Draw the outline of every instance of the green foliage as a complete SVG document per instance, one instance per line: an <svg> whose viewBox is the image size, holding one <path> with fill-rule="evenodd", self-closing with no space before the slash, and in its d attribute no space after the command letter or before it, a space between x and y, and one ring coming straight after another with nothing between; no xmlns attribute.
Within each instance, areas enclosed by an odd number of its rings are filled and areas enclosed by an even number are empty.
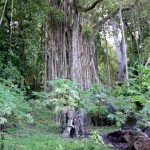
<svg viewBox="0 0 150 150"><path fill-rule="evenodd" d="M105 101L108 97L110 91L105 88L104 85L93 84L93 86L92 84L89 90L84 90L86 91L80 90L80 92L81 98L83 102L83 106L84 110L88 113L97 114L105 115L103 114L107 113L107 107L102 104L102 101Z"/></svg>
<svg viewBox="0 0 150 150"><path fill-rule="evenodd" d="M144 65L145 63L149 57L150 53L149 54L150 50L150 37L149 36L145 38L141 45L141 50L142 52L140 58L141 56L141 60Z"/></svg>
<svg viewBox="0 0 150 150"><path fill-rule="evenodd" d="M91 127L91 130L93 130L92 134L90 138L77 138L65 139L60 136L59 131L59 127L56 123L53 118L54 117L52 111L51 111L44 109L38 110L34 109L32 116L33 116L35 120L33 124L35 125L34 127L28 125L33 125L31 124L25 123L20 126L20 128L9 128L9 130L7 130L7 133L4 140L6 150L42 150L40 149L49 150L57 150L55 149L62 150L110 150L113 148L110 148L104 144L102 144L101 134L110 132L116 130L116 126L111 128L105 127L97 128Z"/></svg>
<svg viewBox="0 0 150 150"><path fill-rule="evenodd" d="M131 67L132 71L131 73L130 71L130 75L133 77L129 79L128 83L126 83L119 87L114 90L113 95L114 97L115 95L115 100L110 101L111 104L115 107L116 111L116 113L109 116L110 118L114 118L117 120L117 124L119 125L123 123L129 115L133 115L135 114L142 117L147 120L149 118L148 115L150 112L150 71L150 67L138 66L138 69L136 70L139 74L139 76L134 76L136 75L132 74L133 70L135 71L135 69Z"/></svg>
<svg viewBox="0 0 150 150"><path fill-rule="evenodd" d="M20 127L20 129L14 128L16 129L9 129L8 132L10 134L5 135L5 149L14 150L39 150L43 149L48 150L56 150L54 149L63 150L101 150L109 150L112 149L102 143L100 133L105 133L109 131L112 131L112 128L105 127L101 127L101 128L97 130L101 130L99 134L98 131L94 131L91 137L89 138L81 138L65 139L61 137L59 133L58 126L54 120L53 119L53 115L51 111L45 110L43 109L39 111L34 111L33 117L35 118L35 127L28 127L28 123L27 125L25 124Z"/></svg>
<svg viewBox="0 0 150 150"><path fill-rule="evenodd" d="M48 81L49 87L50 85L52 89L51 92L48 93L44 92L33 92L33 94L38 96L40 99L44 100L42 104L47 106L52 107L54 108L56 113L60 111L60 109L64 106L68 106L74 109L79 107L80 104L81 106L82 100L81 102L80 96L78 92L79 89L76 84L71 81L67 79L54 79L56 80Z"/></svg>
<svg viewBox="0 0 150 150"><path fill-rule="evenodd" d="M93 143L94 142L96 144L101 144L99 145L104 144L103 139L103 138L98 131L93 131L90 137L90 141L91 139Z"/></svg>
<svg viewBox="0 0 150 150"><path fill-rule="evenodd" d="M55 6L50 6L50 8L49 12L52 18L52 23L56 24L56 25L62 22L64 18L64 13L59 9Z"/></svg>
<svg viewBox="0 0 150 150"><path fill-rule="evenodd" d="M33 116L35 120L33 124L36 126L29 126L30 124L25 123L20 126L20 128L11 128L7 130L8 134L5 135L5 141L4 139L5 145L5 149L14 150L39 150L43 149L48 150L56 150L54 149L63 150L91 150L100 150L98 149L104 150L108 150L112 149L110 148L104 144L102 144L101 133L105 133L110 132L114 130L114 126L113 128L103 127L97 129L97 130L94 128L90 129L93 130L92 134L90 138L77 138L65 139L60 136L59 126L56 123L53 118L54 117L52 112L48 110L41 109L40 111L34 109L34 111L32 115Z"/></svg>
<svg viewBox="0 0 150 150"><path fill-rule="evenodd" d="M90 40L90 37L91 39L94 33L93 26L91 23L89 23L85 24L82 28L83 34L84 37Z"/></svg>
<svg viewBox="0 0 150 150"><path fill-rule="evenodd" d="M24 1L16 0L14 2L12 21L18 23L18 27L12 27L12 31L10 31L10 27L11 7L11 3L12 2L8 1L7 5L3 19L3 21L0 27L0 77L7 79L11 79L16 84L20 84L24 79L24 84L29 86L34 83L33 82L34 77L35 78L39 80L40 80L41 76L41 71L42 73L44 66L43 68L44 61L43 57L40 52L44 50L45 49L44 44L45 33L44 28L46 28L47 17L48 7L48 1L40 0L34 0L36 1L28 0ZM11 41L10 38L10 34L12 34ZM0 13L1 15L2 11L0 8Z"/></svg>
<svg viewBox="0 0 150 150"><path fill-rule="evenodd" d="M30 107L28 105L25 100L24 92L15 85L9 80L5 80L1 78L0 79L0 124L3 124L7 122L9 117L9 116L13 116L18 118L19 120L20 121L25 118L29 120L30 121L32 121L32 118L29 113L28 115L27 112L28 111Z"/></svg>
<svg viewBox="0 0 150 150"><path fill-rule="evenodd" d="M7 62L5 65L2 61L0 57L0 73L1 75L0 76L3 78L8 79L17 84L19 84L23 78L20 73L17 69L16 65L15 67L11 62Z"/></svg>
<svg viewBox="0 0 150 150"><path fill-rule="evenodd" d="M88 90L81 90L76 84L71 81L67 79L54 79L56 80L48 81L51 91L49 92L33 92L33 96L34 95L38 97L36 98L40 100L39 101L37 100L37 103L39 107L48 106L48 108L52 110L56 113L60 112L61 108L68 106L69 107L73 109L79 108L83 110L84 112L89 113L94 116L96 116L100 114L103 115L107 114L107 107L106 102L104 105L103 103L108 97L110 93L110 89L106 89L104 86L96 84L91 85L90 89Z"/></svg>
<svg viewBox="0 0 150 150"><path fill-rule="evenodd" d="M110 39L107 42L107 49L106 47L106 43L104 38L103 35L97 35L99 36L97 40L97 45L96 45L99 49L99 55L100 53L99 58L100 60L98 61L100 62L99 64L99 68L100 72L99 70L100 79L103 84L106 84L107 82L107 52L106 52L108 49L108 59L110 60L108 60L110 72L111 76L110 74L110 83L113 84L116 82L117 68L117 63L116 50L114 49L114 45L112 43L112 38L110 32L106 30L105 33L106 31L106 38Z"/></svg>

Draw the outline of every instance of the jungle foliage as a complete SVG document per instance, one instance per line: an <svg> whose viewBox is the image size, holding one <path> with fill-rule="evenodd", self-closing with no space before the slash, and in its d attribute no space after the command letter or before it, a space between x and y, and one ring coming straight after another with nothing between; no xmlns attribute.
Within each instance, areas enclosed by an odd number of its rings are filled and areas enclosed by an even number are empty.
<svg viewBox="0 0 150 150"><path fill-rule="evenodd" d="M58 125L54 118L58 116L63 107L69 107L75 110L80 109L85 113L96 119L100 116L105 116L111 120L115 120L118 126L122 125L130 115L140 116L144 120L150 120L149 116L150 112L150 17L150 4L148 0L131 0L122 0L122 9L116 0L102 0L98 1L90 0L77 1L80 3L76 4L77 0L67 0L63 1L59 0L14 0L10 1L0 0L0 125L8 125L10 123L30 125L26 121L34 123L34 118L36 126L46 126L50 128L45 131L47 135ZM32 134L27 137L26 145L22 139L18 141L22 144L20 145L12 138L8 136L8 143L15 143L13 148L20 149L32 149L33 147L40 148L45 146L45 148L53 146L58 150L62 150L66 147L69 149L75 149L75 144L80 141L72 141L70 145L64 140L60 140L57 136L39 135ZM122 37L122 31L124 31L127 48L127 65L129 79L124 82L119 82L117 77L119 62L116 49L114 45L115 37L113 27L115 23L118 31L117 36L120 43L120 48L123 44ZM104 146L101 136L97 132L93 132L89 140L84 140L79 143L78 149L93 149L93 145L95 150L101 147L108 149L110 148ZM73 56L72 48L78 47L76 57L75 69L81 73L72 72ZM36 120L36 118L43 110L47 110L48 114L54 116L49 120L45 113L41 118ZM79 76L76 83L70 80L73 73ZM111 114L108 110L109 105L113 107L115 112ZM121 30L121 18L122 20L124 29ZM116 14L121 10L121 16ZM55 123L53 127L47 125ZM50 143L45 141L54 141ZM43 130L38 128L35 132L38 130ZM40 137L43 138L41 142Z"/></svg>

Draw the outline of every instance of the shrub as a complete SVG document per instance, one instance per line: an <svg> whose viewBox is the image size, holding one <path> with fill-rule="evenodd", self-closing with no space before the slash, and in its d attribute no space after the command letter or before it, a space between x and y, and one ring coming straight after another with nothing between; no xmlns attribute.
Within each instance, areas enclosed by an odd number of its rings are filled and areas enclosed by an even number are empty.
<svg viewBox="0 0 150 150"><path fill-rule="evenodd" d="M21 120L21 119L25 118L31 121L32 121L32 117L28 114L26 113L30 108L25 100L24 92L11 82L11 80L5 80L1 78L0 79L0 124L3 124L7 122L9 117L12 116L13 116L19 119L20 122Z"/></svg>
<svg viewBox="0 0 150 150"><path fill-rule="evenodd" d="M33 95L36 95L40 101L42 101L43 102L39 104L41 104L48 107L53 109L55 113L58 113L61 109L64 106L68 106L72 108L73 109L78 108L81 102L80 96L78 92L79 89L78 88L76 84L71 81L67 79L54 79L56 80L48 81L49 86L51 87L51 91L49 93L47 92L33 92Z"/></svg>
<svg viewBox="0 0 150 150"><path fill-rule="evenodd" d="M150 114L150 67L138 66L138 68L136 71L138 71L139 76L136 76L130 72L130 76L133 76L129 79L128 83L125 83L121 86L117 88L116 89L112 94L113 94L115 100L109 102L116 108L116 113L109 116L111 118L115 118L117 122L118 126L119 125L125 122L126 118L130 115L133 115L142 116L143 119L148 120L150 119L148 114ZM132 68L132 71L135 71L135 69L136 68Z"/></svg>

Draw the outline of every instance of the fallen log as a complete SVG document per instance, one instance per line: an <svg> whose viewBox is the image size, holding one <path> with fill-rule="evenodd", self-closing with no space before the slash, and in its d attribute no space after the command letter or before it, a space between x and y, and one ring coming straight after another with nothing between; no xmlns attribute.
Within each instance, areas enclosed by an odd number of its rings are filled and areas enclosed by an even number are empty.
<svg viewBox="0 0 150 150"><path fill-rule="evenodd" d="M103 135L103 137L105 144L112 144L115 149L124 150L150 150L150 139L147 134L146 134L143 132L139 132L133 129L128 129L126 130L120 130L116 131L106 134Z"/></svg>
<svg viewBox="0 0 150 150"><path fill-rule="evenodd" d="M142 132L137 132L133 130L125 130L127 131L123 131L123 136L126 141L127 142L129 146L129 150L135 149L136 150L150 150L150 138L147 136L148 135Z"/></svg>

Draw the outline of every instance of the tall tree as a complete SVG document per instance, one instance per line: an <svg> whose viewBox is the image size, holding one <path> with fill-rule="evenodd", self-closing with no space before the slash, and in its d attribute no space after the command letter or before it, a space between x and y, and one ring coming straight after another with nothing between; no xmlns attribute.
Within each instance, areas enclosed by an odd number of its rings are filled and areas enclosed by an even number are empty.
<svg viewBox="0 0 150 150"><path fill-rule="evenodd" d="M51 10L49 16L49 36L48 41L49 45L47 55L47 72L46 76L47 75L46 79L50 80L56 78L68 78L75 82L80 83L81 88L88 88L90 84L94 82L99 83L99 79L97 73L94 60L93 58L94 54L94 44L86 42L87 41L83 39L81 28L83 22L85 21L83 17L82 12L86 12L94 8L101 0L98 0L93 3L88 7L83 7L80 5L81 1L77 0L70 1L68 0L63 1L57 0L51 0L50 3Z"/></svg>
<svg viewBox="0 0 150 150"><path fill-rule="evenodd" d="M119 10L120 26L120 31L118 34L118 25L117 21L114 21L113 25L114 35L114 41L116 48L117 52L118 64L118 70L117 79L119 82L123 82L128 80L128 72L127 57L127 45L125 35L124 27L124 23L122 17L122 5L121 1L118 1L119 5ZM120 32L121 34L121 41L118 36Z"/></svg>
<svg viewBox="0 0 150 150"><path fill-rule="evenodd" d="M49 80L57 78L68 78L75 82L80 83L81 88L88 88L90 84L94 82L99 83L98 70L98 59L95 59L95 51L97 51L94 41L96 41L95 38L88 39L84 37L83 28L88 22L89 18L92 23L91 27L92 26L94 30L102 30L101 25L109 20L115 16L119 13L121 26L120 25L120 30L122 34L122 40L120 44L120 48L117 50L118 54L118 81L124 81L128 79L127 58L126 45L124 29L122 14L123 11L129 11L135 3L135 2L131 5L127 5L123 7L121 3L117 4L117 1L114 1L114 12L109 7L108 11L105 11L104 17L98 15L101 7L102 9L101 3L105 3L103 4L106 5L106 1L101 0L89 1L69 0L62 1L60 0L50 0L49 26L48 33L48 47L46 55L46 67L47 69L45 75L45 80ZM98 16L96 21L93 18L92 14L96 14ZM97 14L92 12L96 9ZM95 9L98 4L100 8ZM108 63L107 64L107 71L108 69ZM108 62L108 57L106 61ZM116 22L118 23L118 19ZM91 21L97 22L95 23ZM84 3L87 2L87 4Z"/></svg>

